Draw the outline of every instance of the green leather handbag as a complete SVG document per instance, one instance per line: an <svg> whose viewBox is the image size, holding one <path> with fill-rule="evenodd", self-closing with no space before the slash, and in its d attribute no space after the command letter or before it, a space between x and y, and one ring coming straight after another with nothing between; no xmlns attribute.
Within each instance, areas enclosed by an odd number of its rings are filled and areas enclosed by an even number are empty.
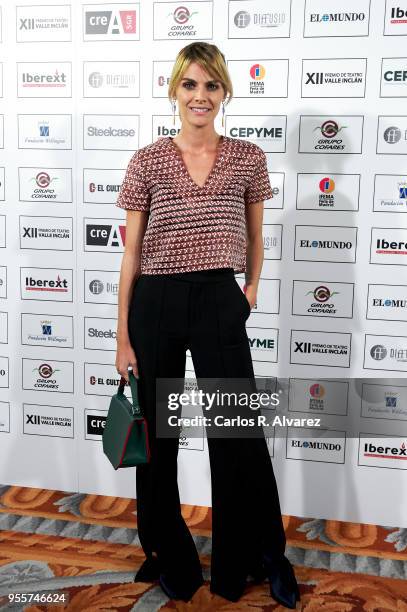
<svg viewBox="0 0 407 612"><path fill-rule="evenodd" d="M129 369L129 377L132 399L132 404L124 394L126 380L122 376L117 393L111 399L107 418L102 436L104 453L108 458L115 470L119 468L132 467L150 462L150 453L147 424L138 401L138 393L137 382L133 372Z"/></svg>

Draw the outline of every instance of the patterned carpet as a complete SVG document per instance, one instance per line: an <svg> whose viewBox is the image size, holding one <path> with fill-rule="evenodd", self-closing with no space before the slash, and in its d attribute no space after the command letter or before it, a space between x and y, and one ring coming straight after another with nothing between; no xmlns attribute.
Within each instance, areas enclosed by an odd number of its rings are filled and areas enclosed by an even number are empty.
<svg viewBox="0 0 407 612"><path fill-rule="evenodd" d="M144 558L137 535L135 501L131 499L80 494L32 488L0 485L0 610L35 612L121 611L150 612L176 610L181 612L238 611L252 612L267 611L283 612L288 609L279 605L270 597L267 581L260 585L248 585L246 592L239 602L233 603L211 594L208 587L211 545L210 533L211 510L205 507L183 505L183 514L193 534L201 559L206 581L190 602L170 601L156 584L133 583L134 574ZM407 612L407 529L284 516L287 539L287 556L294 565L302 599L296 608L305 612ZM29 603L9 602L9 595L13 593L33 593L42 594ZM65 602L48 603L51 594L66 594Z"/></svg>

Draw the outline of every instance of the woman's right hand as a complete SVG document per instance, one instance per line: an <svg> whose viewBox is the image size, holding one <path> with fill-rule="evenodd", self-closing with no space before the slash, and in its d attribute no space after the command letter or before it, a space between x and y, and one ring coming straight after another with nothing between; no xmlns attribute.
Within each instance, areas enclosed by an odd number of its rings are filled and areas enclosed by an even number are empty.
<svg viewBox="0 0 407 612"><path fill-rule="evenodd" d="M137 379L139 377L138 370L137 360L133 349L130 342L122 342L117 343L116 359L115 366L118 373L125 378L125 379L129 383L128 368L131 367L134 375Z"/></svg>

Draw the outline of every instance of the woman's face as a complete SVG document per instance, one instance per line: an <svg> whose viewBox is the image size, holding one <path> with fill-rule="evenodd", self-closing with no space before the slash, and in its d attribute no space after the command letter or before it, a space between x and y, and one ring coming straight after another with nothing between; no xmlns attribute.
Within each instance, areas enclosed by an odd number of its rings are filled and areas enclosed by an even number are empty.
<svg viewBox="0 0 407 612"><path fill-rule="evenodd" d="M220 105L225 96L225 93L221 83L213 78L196 63L192 63L185 71L181 80L176 90L176 98L178 102L180 118L182 122L186 122L195 126L204 126L213 123L219 111Z"/></svg>

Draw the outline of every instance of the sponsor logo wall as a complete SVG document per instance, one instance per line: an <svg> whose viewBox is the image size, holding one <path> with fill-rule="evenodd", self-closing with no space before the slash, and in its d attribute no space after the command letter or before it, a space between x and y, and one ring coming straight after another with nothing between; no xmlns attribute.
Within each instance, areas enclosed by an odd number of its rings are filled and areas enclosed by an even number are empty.
<svg viewBox="0 0 407 612"><path fill-rule="evenodd" d="M167 2L106 2L22 5L12 0L0 9L0 258L0 433L10 446L0 444L0 481L68 490L127 496L136 489L131 473L104 478L110 468L100 446L110 399L120 382L114 365L120 264L126 241L125 211L114 207L132 152L162 137L175 136L180 128L178 109L174 122L166 91L177 50L193 41L215 42L225 54L234 87L234 100L226 106L225 127L217 117L216 132L256 143L266 155L273 197L264 203L263 233L264 261L257 298L246 326L256 376L290 377L287 406L290 413L328 415L330 429L289 428L270 435L270 454L284 463L284 476L296 483L299 460L312 479L314 466L327 470L318 473L328 490L334 481L333 470L349 469L365 504L343 504L343 520L402 525L397 503L378 502L364 480L366 467L376 470L378 482L389 482L398 491L397 469L405 469L401 450L407 442L396 424L406 420L406 390L400 382L407 373L407 281L405 277L407 246L407 114L403 105L407 95L407 6L395 1L345 0L328 7L324 0L248 0ZM185 503L210 505L206 442L188 437L186 429L180 440L181 492ZM334 495L320 494L296 507L288 496L282 498L284 512L337 518ZM29 442L33 451L25 482L7 457L11 447L23 456ZM334 420L353 414L360 420L356 436ZM351 376L368 379L355 410ZM194 377L193 358L187 351L186 376ZM380 377L397 379L398 383L374 383ZM190 474L203 474L191 485ZM236 278L243 287L243 273Z"/></svg>

